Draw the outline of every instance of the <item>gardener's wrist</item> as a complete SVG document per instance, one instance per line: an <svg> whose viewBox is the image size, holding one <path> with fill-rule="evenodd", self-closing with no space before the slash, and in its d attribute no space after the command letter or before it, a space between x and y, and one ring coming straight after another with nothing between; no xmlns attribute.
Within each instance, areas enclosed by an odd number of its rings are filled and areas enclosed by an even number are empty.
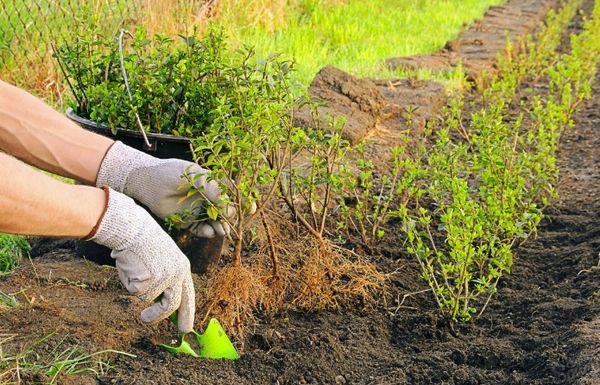
<svg viewBox="0 0 600 385"><path fill-rule="evenodd" d="M100 166L96 180L96 187L108 186L114 190L138 199L135 195L135 191L127 191L127 180L131 171L141 167L144 167L158 163L158 159L141 151L135 149L117 140L108 150Z"/></svg>
<svg viewBox="0 0 600 385"><path fill-rule="evenodd" d="M115 250L123 249L134 241L139 241L144 234L143 230L145 221L152 220L144 209L136 205L134 201L130 198L109 188L108 186L103 186L106 196L106 206L96 225L87 240L92 240L95 242Z"/></svg>
<svg viewBox="0 0 600 385"><path fill-rule="evenodd" d="M88 215L87 223L84 227L87 235L82 237L83 240L89 240L95 236L101 223L105 216L108 208L110 195L110 190L108 186L104 186L100 189L95 189L94 194L94 205L95 209L90 211L91 215L92 216Z"/></svg>

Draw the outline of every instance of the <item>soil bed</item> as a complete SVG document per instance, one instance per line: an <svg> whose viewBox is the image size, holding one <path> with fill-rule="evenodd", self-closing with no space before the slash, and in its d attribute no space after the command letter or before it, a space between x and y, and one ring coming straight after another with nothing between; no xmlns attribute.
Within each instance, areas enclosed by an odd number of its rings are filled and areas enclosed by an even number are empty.
<svg viewBox="0 0 600 385"><path fill-rule="evenodd" d="M373 309L354 309L339 313L322 312L312 314L290 313L284 318L261 320L254 326L241 359L235 362L198 360L190 357L174 357L153 345L153 336L174 334L167 322L149 327L136 320L141 305L121 288L113 268L89 265L73 256L72 242L36 245L34 268L26 262L9 277L0 279L0 290L8 293L24 289L28 300L19 294L20 306L1 312L0 333L18 333L17 345L53 332L86 350L119 349L135 354L137 358L118 356L112 359L110 371L97 381L91 377L65 378L63 383L136 384L374 384L598 384L600 347L600 269L596 268L600 239L600 74L593 89L593 98L584 104L574 118L576 125L561 138L559 198L547 211L536 238L528 241L517 250L512 273L501 281L498 293L482 317L472 324L451 330L438 316L416 262L403 251L399 237L392 237L373 258L383 271L399 271L391 280L391 302ZM51 338L41 348L40 355L60 345L61 339ZM578 31L582 17L576 17L567 32ZM588 10L593 1L587 1L583 9Z"/></svg>
<svg viewBox="0 0 600 385"><path fill-rule="evenodd" d="M484 72L496 72L495 60L498 53L504 51L507 36L511 39L529 32L543 19L549 9L561 3L554 0L511 0L505 4L492 7L487 11L482 19L476 22L468 29L460 33L456 39L449 41L443 49L432 54L418 55L407 57L389 58L386 62L390 68L414 71L420 69L426 69L436 72L456 68L460 63L470 80L476 79Z"/></svg>

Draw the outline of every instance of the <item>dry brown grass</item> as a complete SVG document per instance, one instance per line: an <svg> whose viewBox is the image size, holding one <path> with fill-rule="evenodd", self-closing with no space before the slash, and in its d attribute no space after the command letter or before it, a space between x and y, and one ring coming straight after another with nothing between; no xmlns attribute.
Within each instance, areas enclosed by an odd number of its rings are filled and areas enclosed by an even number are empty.
<svg viewBox="0 0 600 385"><path fill-rule="evenodd" d="M213 18L221 19L220 23L226 27L230 25L259 25L271 30L285 26L288 15L308 3L306 0L147 0L127 8L128 13L112 12L108 9L104 0L94 0L86 4L91 9L96 9L103 23L98 27L113 30L118 26L133 29L142 25L152 34L162 34L174 37L182 33L190 33L195 29L201 34ZM14 64L0 65L0 78L23 88L42 98L55 107L63 109L66 89L64 80L51 54L50 43L53 39L49 31L58 29L57 35L66 34L75 34L80 16L72 15L73 20L69 20L70 9L77 9L77 2L82 0L69 0L70 7L50 8L32 22L42 24L36 28L31 28L29 32L19 36L18 43L10 47L15 54ZM339 4L348 0L321 0L327 3ZM54 19L58 22L57 26L52 25Z"/></svg>
<svg viewBox="0 0 600 385"><path fill-rule="evenodd" d="M292 12L302 11L302 7L309 7L310 1L304 0L176 0L146 0L143 9L144 16L139 20L147 27L150 32L171 35L175 35L183 30L197 28L200 32L208 25L209 21L215 18L222 18L222 24L226 27L230 25L240 25L261 26L271 31L286 25L287 19ZM325 3L337 5L347 2L347 0L320 0Z"/></svg>
<svg viewBox="0 0 600 385"><path fill-rule="evenodd" d="M286 21L286 16L288 15L290 7L297 6L298 1L292 0L220 0L220 6L222 15L230 22L235 22L236 24L253 25L260 25L270 30L274 30L284 25Z"/></svg>
<svg viewBox="0 0 600 385"><path fill-rule="evenodd" d="M43 55L34 55L17 53L15 60L20 64L17 66L6 66L0 67L0 79L32 92L37 96L42 98L52 105L58 108L62 108L65 103L65 93L68 89L59 70L55 64L50 52ZM25 52L30 52L25 48Z"/></svg>
<svg viewBox="0 0 600 385"><path fill-rule="evenodd" d="M219 8L219 14L229 23L234 23L238 25L244 25L261 26L272 31L282 27L286 25L289 15L293 12L302 12L304 8L310 7L310 3L316 1L298 0L217 0ZM345 3L349 0L321 0L322 3L337 5Z"/></svg>
<svg viewBox="0 0 600 385"><path fill-rule="evenodd" d="M188 31L192 31L194 28L201 32L205 29L211 19L218 15L220 10L220 0L145 0L138 23L140 25L144 25L151 34L157 33L172 36Z"/></svg>

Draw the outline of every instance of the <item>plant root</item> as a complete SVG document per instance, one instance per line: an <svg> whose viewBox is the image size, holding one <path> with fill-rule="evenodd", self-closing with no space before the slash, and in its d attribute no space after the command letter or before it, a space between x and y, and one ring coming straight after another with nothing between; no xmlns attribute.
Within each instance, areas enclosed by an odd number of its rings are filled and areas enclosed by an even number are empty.
<svg viewBox="0 0 600 385"><path fill-rule="evenodd" d="M303 258L298 261L299 268L292 301L292 306L300 310L311 311L329 309L339 309L358 302L364 305L374 305L386 290L387 275L378 271L374 264L365 260L355 253L345 252L340 248L334 248L327 240L316 240L311 237L298 242L305 245Z"/></svg>
<svg viewBox="0 0 600 385"><path fill-rule="evenodd" d="M257 272L241 264L232 262L208 279L206 293L207 302L201 308L204 315L201 325L206 325L210 317L216 317L223 325L228 333L243 344L245 333L245 327L254 320L254 312L263 301L267 292L267 288Z"/></svg>
<svg viewBox="0 0 600 385"><path fill-rule="evenodd" d="M335 245L324 239L317 239L310 235L296 235L292 223L282 218L265 216L263 221L256 234L254 251L243 258L243 264L232 261L208 278L204 306L198 306L204 316L202 326L212 317L218 318L229 334L238 341L242 350L247 328L253 323L256 314L270 317L282 314L289 310L309 311L328 310L338 310L357 304L367 306L376 304L386 293L388 275L378 271L374 264L366 260L358 254Z"/></svg>

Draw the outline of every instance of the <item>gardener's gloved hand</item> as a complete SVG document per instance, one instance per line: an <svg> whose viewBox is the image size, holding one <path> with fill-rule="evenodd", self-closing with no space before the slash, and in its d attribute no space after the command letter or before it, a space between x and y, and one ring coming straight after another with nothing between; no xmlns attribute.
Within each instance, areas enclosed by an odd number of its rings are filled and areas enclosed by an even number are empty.
<svg viewBox="0 0 600 385"><path fill-rule="evenodd" d="M95 184L99 187L106 185L135 199L150 209L154 214L163 219L175 213L181 212L185 209L193 210L192 203L198 196L185 199L188 189L179 189L187 183L184 174L190 175L201 174L195 181L197 187L202 189L206 198L222 209L222 215L229 218L234 214L233 207L229 206L225 210L222 201L221 190L217 181L208 181L209 171L194 163L176 159L168 159L162 160L134 149L118 141L110 148L101 164ZM191 227L192 232L199 237L213 238L216 234L223 236L229 233L229 227L227 223L209 220L199 223L186 223L183 227Z"/></svg>
<svg viewBox="0 0 600 385"><path fill-rule="evenodd" d="M141 312L141 319L145 322L158 322L178 310L178 326L181 332L190 332L193 327L195 312L195 296L189 261L172 240L146 210L139 206L130 198L113 190L106 188L108 198L106 211L89 239L112 249L111 255L116 261L119 278L128 291L146 301L153 301L162 294L161 300Z"/></svg>

